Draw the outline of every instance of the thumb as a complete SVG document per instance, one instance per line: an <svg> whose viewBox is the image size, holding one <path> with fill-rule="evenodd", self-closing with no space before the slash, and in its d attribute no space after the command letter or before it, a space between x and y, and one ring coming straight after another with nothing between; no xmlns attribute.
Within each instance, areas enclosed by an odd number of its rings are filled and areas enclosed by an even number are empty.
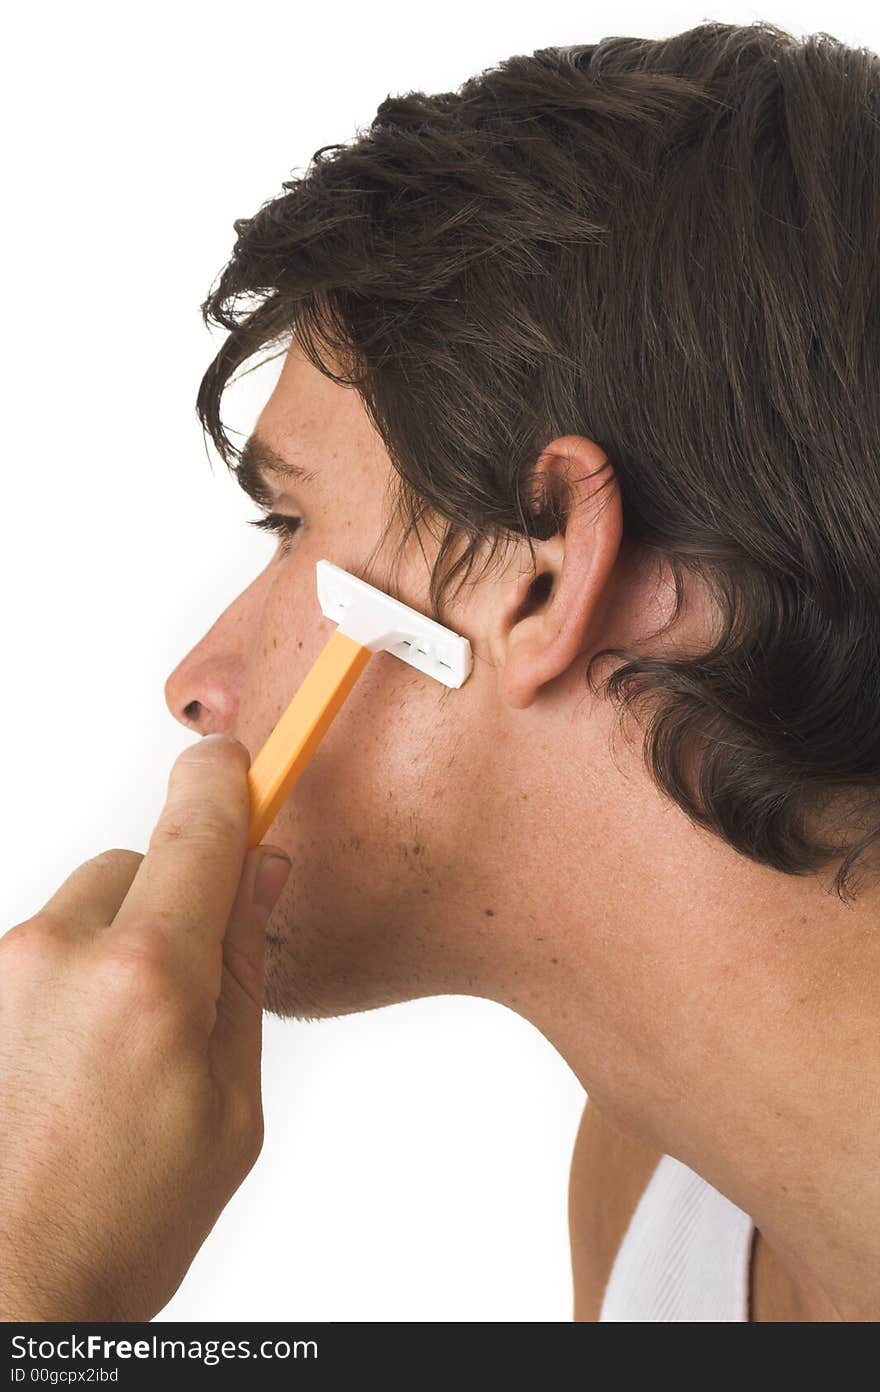
<svg viewBox="0 0 880 1392"><path fill-rule="evenodd" d="M263 988L265 968L265 926L290 873L291 861L284 851L272 845L261 845L247 852L223 942L223 970L214 1036L215 1047L222 1056L224 1074L241 1077L245 1071L252 1080L255 1065L258 1085L261 1042Z"/></svg>

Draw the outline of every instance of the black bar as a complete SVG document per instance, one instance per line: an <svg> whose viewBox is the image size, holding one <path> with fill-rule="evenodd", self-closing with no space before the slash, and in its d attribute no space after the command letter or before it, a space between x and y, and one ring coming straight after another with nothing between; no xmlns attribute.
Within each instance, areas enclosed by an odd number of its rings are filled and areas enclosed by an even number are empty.
<svg viewBox="0 0 880 1392"><path fill-rule="evenodd" d="M533 1379L538 1386L565 1386L564 1367L585 1354L580 1323L486 1324L313 1322L221 1323L12 1323L3 1325L0 1388L76 1387L96 1391L163 1389L163 1385L221 1389L228 1384L257 1389L316 1387L326 1378L338 1387L340 1375L370 1380L403 1373L412 1389L439 1376L455 1380L509 1373L519 1387ZM586 1381L590 1364L582 1368Z"/></svg>

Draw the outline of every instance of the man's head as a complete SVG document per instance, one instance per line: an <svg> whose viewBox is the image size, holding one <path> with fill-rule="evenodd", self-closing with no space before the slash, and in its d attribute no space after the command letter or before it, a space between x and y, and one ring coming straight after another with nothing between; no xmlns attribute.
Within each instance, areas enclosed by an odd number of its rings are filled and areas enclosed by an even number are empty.
<svg viewBox="0 0 880 1392"><path fill-rule="evenodd" d="M448 606L446 620L471 640L475 669L462 688L452 691L385 653L372 658L271 829L269 839L290 851L295 868L268 935L268 1006L278 1012L322 1016L440 991L510 996L532 951L556 975L559 929L546 922L555 890L544 869L583 852L606 823L580 828L572 819L589 776L582 763L601 768L598 727L607 745L608 720L590 722L577 655L608 630L633 636L650 622L656 574L640 575L622 540L620 502L613 488L593 497L603 452L582 437L563 437L549 443L540 467L555 480L568 479L570 517L565 534L535 544L544 585L535 586L527 544L512 544L505 559ZM293 535L172 674L166 687L169 706L183 722L202 733L229 730L256 754L333 629L316 602L315 563L324 556L425 612L435 547L426 531L402 551L390 538L375 548L388 523L387 494L394 467L356 392L332 382L312 365L294 342L242 457L240 478L277 516L302 519ZM589 853L590 875L597 875L604 848L596 844Z"/></svg>
<svg viewBox="0 0 880 1392"><path fill-rule="evenodd" d="M452 692L386 655L371 661L269 834L292 853L295 869L270 929L268 1005L281 1013L332 1014L441 991L490 995L541 1021L542 1001L594 976L625 923L686 887L693 868L767 888L849 853L844 871L877 833L874 791L880 781L880 594L876 508L880 283L877 258L880 64L824 35L799 42L771 26L706 25L668 40L618 39L513 58L448 94L389 97L356 143L318 152L309 171L237 228L235 252L203 310L231 333L200 386L199 414L228 463L234 454L220 422L220 395L236 367L262 347L291 340L283 372L255 427L256 442L312 476L296 482L266 470L263 502L304 524L168 679L168 705L193 730L228 729L256 753L333 628L317 606L314 562L325 556L469 637L476 665L466 685ZM620 697L644 720L645 744L611 748ZM252 484L259 451L253 443L236 465Z"/></svg>

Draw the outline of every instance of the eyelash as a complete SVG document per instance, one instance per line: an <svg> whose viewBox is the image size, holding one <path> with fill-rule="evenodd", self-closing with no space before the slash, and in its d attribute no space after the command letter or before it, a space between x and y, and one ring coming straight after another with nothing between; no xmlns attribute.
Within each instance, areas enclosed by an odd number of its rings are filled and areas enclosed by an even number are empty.
<svg viewBox="0 0 880 1392"><path fill-rule="evenodd" d="M247 524L273 533L281 537L280 550L282 555L286 555L291 547L294 535L302 528L303 519L276 513L269 513L256 519L247 519Z"/></svg>

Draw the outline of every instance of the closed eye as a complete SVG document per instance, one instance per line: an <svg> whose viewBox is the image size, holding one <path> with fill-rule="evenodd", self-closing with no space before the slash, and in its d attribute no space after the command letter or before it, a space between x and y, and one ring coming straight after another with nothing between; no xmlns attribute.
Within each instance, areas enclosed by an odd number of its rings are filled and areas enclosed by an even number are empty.
<svg viewBox="0 0 880 1392"><path fill-rule="evenodd" d="M247 524L276 534L281 537L280 549L282 554L286 554L290 547L293 537L303 525L303 521L301 517L274 513L270 513L255 519L247 519Z"/></svg>

